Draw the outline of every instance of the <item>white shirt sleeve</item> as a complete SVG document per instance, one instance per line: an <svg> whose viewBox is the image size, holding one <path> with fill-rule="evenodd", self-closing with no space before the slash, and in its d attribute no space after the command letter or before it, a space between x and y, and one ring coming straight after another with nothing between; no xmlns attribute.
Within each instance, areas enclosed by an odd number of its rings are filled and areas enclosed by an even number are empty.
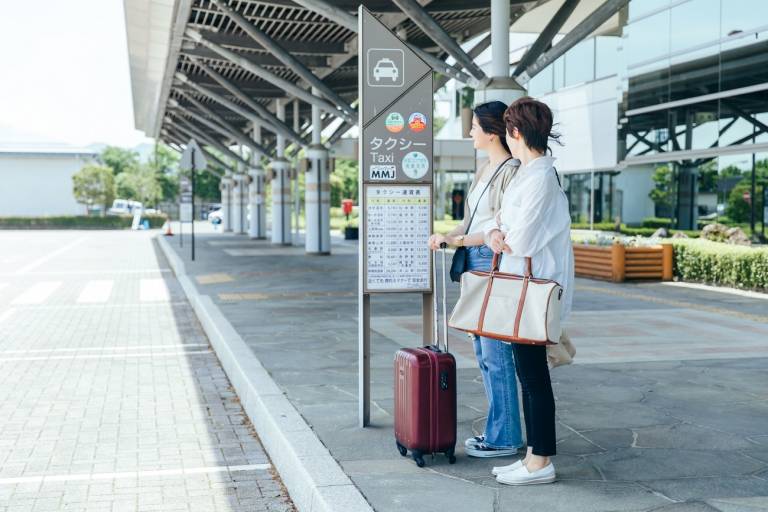
<svg viewBox="0 0 768 512"><path fill-rule="evenodd" d="M541 176L537 176L523 181L520 185L525 186L525 190L520 190L521 203L518 207L507 204L501 210L501 223L506 233L505 241L515 256L529 257L538 253L562 230L562 226L551 224L559 221L551 215L559 198L560 190L553 177L547 172Z"/></svg>

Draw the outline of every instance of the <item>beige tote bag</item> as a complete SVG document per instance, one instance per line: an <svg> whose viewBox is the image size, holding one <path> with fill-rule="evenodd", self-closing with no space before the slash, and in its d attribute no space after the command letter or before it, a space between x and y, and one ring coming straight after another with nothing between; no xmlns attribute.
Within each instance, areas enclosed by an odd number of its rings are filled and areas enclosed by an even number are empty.
<svg viewBox="0 0 768 512"><path fill-rule="evenodd" d="M499 255L495 254L490 271L470 271L463 274L461 280L461 295L452 313L449 323L451 327L481 336L514 343L542 345L558 343L561 334L560 317L563 289L556 281L533 278L531 258L526 258L526 275L522 276L499 272Z"/></svg>

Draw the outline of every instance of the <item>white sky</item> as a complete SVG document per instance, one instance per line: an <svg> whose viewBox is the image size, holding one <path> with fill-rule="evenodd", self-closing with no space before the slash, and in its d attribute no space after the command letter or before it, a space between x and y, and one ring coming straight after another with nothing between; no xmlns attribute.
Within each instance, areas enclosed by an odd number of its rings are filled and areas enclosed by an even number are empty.
<svg viewBox="0 0 768 512"><path fill-rule="evenodd" d="M122 0L37 0L4 2L0 19L0 61L2 68L0 83L0 144L39 144L62 143L80 146L98 142L129 147L148 141L134 126L123 4Z"/></svg>

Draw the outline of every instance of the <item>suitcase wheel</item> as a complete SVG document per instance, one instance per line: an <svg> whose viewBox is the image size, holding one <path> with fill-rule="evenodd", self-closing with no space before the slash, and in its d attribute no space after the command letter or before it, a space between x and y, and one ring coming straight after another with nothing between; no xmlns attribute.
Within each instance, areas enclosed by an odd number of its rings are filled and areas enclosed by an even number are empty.
<svg viewBox="0 0 768 512"><path fill-rule="evenodd" d="M456 462L456 458L454 454L454 448L451 448L449 451L445 452L447 457L448 457L449 464L453 464Z"/></svg>
<svg viewBox="0 0 768 512"><path fill-rule="evenodd" d="M424 467L425 463L421 452L417 451L413 451L412 454L413 459L418 467Z"/></svg>
<svg viewBox="0 0 768 512"><path fill-rule="evenodd" d="M401 456L405 457L407 454L407 448L396 441L397 448Z"/></svg>

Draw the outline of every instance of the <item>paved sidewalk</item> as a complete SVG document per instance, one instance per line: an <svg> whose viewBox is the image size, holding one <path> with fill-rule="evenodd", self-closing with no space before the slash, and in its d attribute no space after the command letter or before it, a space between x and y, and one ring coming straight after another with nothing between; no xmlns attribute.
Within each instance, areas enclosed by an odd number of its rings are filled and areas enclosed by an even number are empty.
<svg viewBox="0 0 768 512"><path fill-rule="evenodd" d="M293 507L178 284L155 245L153 232L0 231L0 421L0 512L75 511L293 511Z"/></svg>
<svg viewBox="0 0 768 512"><path fill-rule="evenodd" d="M173 242L199 292L210 296L369 502L377 511L617 511L621 510L730 511L768 510L768 300L652 284L614 284L578 279L574 314L568 326L579 351L576 364L553 371L558 411L558 483L550 486L521 488L499 486L489 474L490 467L508 459L475 459L465 456L460 446L456 465L449 465L443 456L428 460L424 470L396 453L392 432L392 356L398 347L420 345L419 296L377 296L373 297L372 428L357 428L357 349L356 244L335 239L332 257L306 256L302 247L280 247L232 234L199 234L196 263ZM470 346L462 334L454 332L450 338L459 363L459 442L482 429L486 407L483 389ZM457 290L452 287L449 300L455 303Z"/></svg>

